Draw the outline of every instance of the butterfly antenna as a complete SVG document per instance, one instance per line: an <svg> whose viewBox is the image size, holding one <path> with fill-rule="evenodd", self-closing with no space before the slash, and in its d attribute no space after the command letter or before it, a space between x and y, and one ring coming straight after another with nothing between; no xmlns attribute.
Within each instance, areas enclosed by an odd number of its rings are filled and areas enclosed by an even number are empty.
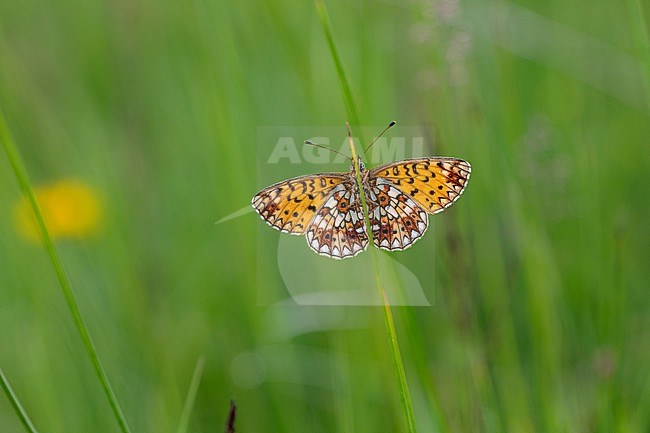
<svg viewBox="0 0 650 433"><path fill-rule="evenodd" d="M305 140L304 144L307 145L321 148L335 153L343 156L349 159L351 159L351 157L341 152L336 150L313 142L309 140Z"/></svg>
<svg viewBox="0 0 650 433"><path fill-rule="evenodd" d="M396 121L391 121L389 124L376 138L364 149L364 153L366 153L371 146L386 132L392 127L396 125Z"/></svg>

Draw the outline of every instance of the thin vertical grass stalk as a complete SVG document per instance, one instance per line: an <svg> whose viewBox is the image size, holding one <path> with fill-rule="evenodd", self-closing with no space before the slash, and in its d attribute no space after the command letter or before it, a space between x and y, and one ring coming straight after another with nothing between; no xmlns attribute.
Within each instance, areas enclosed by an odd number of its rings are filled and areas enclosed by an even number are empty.
<svg viewBox="0 0 650 433"><path fill-rule="evenodd" d="M11 386L8 381L2 369L0 367L0 385L9 400L17 415L20 420L24 426L27 432L34 433L38 433L38 431L31 420Z"/></svg>
<svg viewBox="0 0 650 433"><path fill-rule="evenodd" d="M108 399L116 420L123 433L130 433L129 427L103 367L91 337L82 316L68 277L64 269L62 262L47 228L30 180L22 159L8 128L3 114L0 109L0 141L6 153L17 180L24 194L31 204L40 232L44 247L53 265L56 275L74 324L81 338L88 356L101 383L103 389Z"/></svg>
<svg viewBox="0 0 650 433"><path fill-rule="evenodd" d="M368 209L361 179L357 155L352 136L348 124L349 140L351 155L355 169L364 215L365 224L368 234L373 266L377 287L383 306L384 320L389 341L390 351L399 381L400 400L407 431L413 433L417 432L412 401L407 380L388 296L382 280L377 252L372 248L373 242L372 232L368 214ZM318 12L333 60L335 64L343 95L348 116L353 123L358 124L358 117L348 80L345 72L333 38L329 16L323 0L315 0L316 8Z"/></svg>
<svg viewBox="0 0 650 433"><path fill-rule="evenodd" d="M322 25L326 40L336 68L349 120L354 125L360 125L355 103L347 77L344 71L343 65L335 45L331 29L331 25L327 9L323 0L315 0L316 8Z"/></svg>
<svg viewBox="0 0 650 433"><path fill-rule="evenodd" d="M197 361L192 378L185 401L178 426L177 433L187 433L189 425L190 415L194 405L200 382L203 373L205 362L205 358L201 356Z"/></svg>
<svg viewBox="0 0 650 433"><path fill-rule="evenodd" d="M368 234L368 239L378 291L382 302L385 324L389 341L391 355L397 373L399 384L401 404L406 425L409 433L416 433L416 427L412 401L404 367L393 317L388 296L382 280L377 252L372 246L374 242L363 185L361 180L359 163L351 133L348 128L349 141L351 153L354 163L356 175L356 180L359 187L364 216L365 223Z"/></svg>

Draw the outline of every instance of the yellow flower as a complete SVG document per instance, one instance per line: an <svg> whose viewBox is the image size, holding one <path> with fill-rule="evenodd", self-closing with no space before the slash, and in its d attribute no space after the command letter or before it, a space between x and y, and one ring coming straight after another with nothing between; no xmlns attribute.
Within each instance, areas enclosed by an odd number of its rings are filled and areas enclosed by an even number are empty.
<svg viewBox="0 0 650 433"><path fill-rule="evenodd" d="M90 236L98 231L102 212L102 207L96 191L88 185L76 179L63 179L51 184L36 188L35 194L49 232L53 238L73 237L82 238ZM40 241L40 232L31 206L27 198L24 198L14 206L14 218L19 232L30 240Z"/></svg>

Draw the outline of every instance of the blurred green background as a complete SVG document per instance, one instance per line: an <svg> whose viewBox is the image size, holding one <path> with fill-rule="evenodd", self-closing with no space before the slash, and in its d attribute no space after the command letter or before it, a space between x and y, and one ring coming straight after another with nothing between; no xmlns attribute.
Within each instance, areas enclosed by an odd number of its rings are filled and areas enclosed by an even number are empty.
<svg viewBox="0 0 650 433"><path fill-rule="evenodd" d="M196 360L204 355L205 368L191 415L189 432L222 431L231 397L238 404L237 432L390 432L405 431L380 308L369 307L285 307L258 304L258 294L282 289L273 254L259 267L258 229L262 223L252 212L217 226L213 222L244 207L261 187L256 168L258 126L342 125L347 118L335 69L312 2L146 1L48 1L0 2L0 104L35 185L50 186L70 177L89 188L101 205L97 226L79 235L57 237L58 247L99 353L134 432L176 432ZM472 162L473 174L463 198L435 220L432 237L396 258L417 272L435 268L435 283L423 290L436 299L433 307L395 308L396 322L420 432L649 432L650 424L649 218L650 56L644 29L650 4L636 1L410 1L327 2L335 36L363 125L383 125L393 118L406 125L421 125L430 154L458 156ZM5 155L0 156L0 364L36 425L44 432L119 431L68 313L44 248L23 235L16 218L22 195ZM0 432L20 432L22 427L4 395L0 400ZM261 246L273 253L277 235ZM290 173L278 165L276 181Z"/></svg>

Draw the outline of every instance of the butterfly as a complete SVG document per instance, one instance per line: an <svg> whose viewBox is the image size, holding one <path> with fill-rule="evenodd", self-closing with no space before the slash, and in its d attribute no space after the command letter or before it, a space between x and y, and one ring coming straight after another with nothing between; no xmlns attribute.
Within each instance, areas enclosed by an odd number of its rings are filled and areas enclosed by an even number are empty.
<svg viewBox="0 0 650 433"><path fill-rule="evenodd" d="M466 187L471 171L470 163L462 159L447 157L421 157L394 162L367 169L361 159L351 166L349 172L329 172L295 177L266 187L253 197L252 206L272 228L294 235L305 235L310 248L318 254L335 259L351 258L365 250L369 243L360 191L357 181L358 168L365 199L373 242L376 247L389 251L400 251L409 248L424 235L428 226L428 215L442 212L458 199ZM306 141L307 144L334 150ZM384 132L396 123L392 121ZM365 150L374 144L376 138Z"/></svg>

